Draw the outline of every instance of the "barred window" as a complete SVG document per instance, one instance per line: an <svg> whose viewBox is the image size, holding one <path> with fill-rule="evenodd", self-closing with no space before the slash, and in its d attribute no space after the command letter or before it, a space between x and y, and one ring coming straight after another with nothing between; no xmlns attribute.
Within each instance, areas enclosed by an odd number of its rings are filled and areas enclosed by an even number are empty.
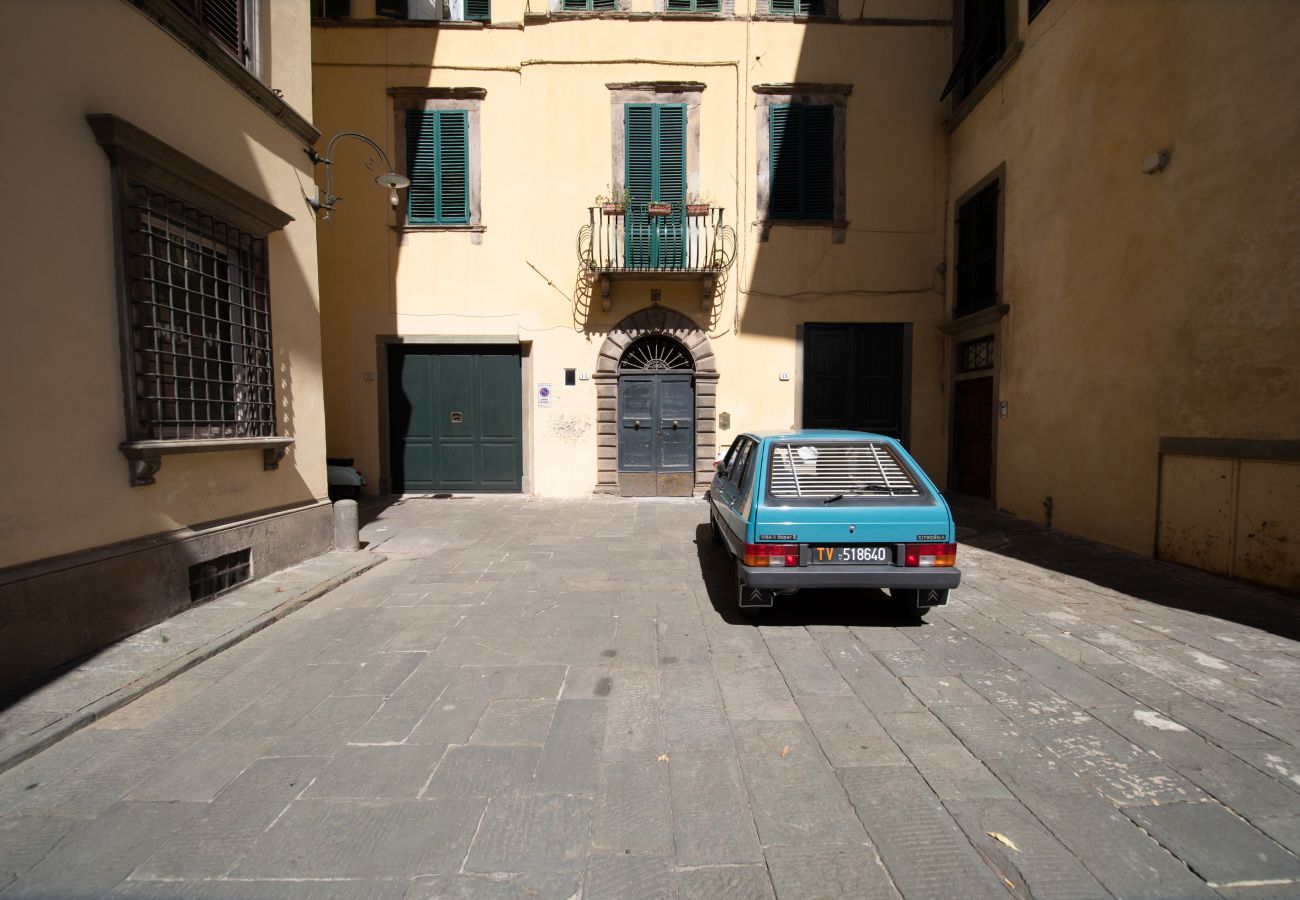
<svg viewBox="0 0 1300 900"><path fill-rule="evenodd" d="M118 447L128 461L131 486L153 485L164 456L183 453L261 450L264 469L276 469L294 438L276 433L275 379L269 294L268 235L293 221L288 214L117 116L97 112L86 119L110 162L119 260L117 285L125 414L125 438Z"/></svg>
<svg viewBox="0 0 1300 900"><path fill-rule="evenodd" d="M173 440L272 436L275 424L274 391L265 241L143 184L131 183L127 214L129 295L133 350L135 433L136 439Z"/></svg>
<svg viewBox="0 0 1300 900"><path fill-rule="evenodd" d="M993 368L995 351L994 340L992 336L978 339L962 343L957 346L956 358L958 374L962 374Z"/></svg>

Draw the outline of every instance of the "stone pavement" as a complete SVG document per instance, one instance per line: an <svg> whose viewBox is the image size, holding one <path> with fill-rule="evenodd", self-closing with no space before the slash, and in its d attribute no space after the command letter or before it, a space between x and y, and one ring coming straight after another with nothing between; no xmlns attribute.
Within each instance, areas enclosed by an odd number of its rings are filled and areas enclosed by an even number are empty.
<svg viewBox="0 0 1300 900"><path fill-rule="evenodd" d="M701 501L474 498L374 506L363 534L389 561L0 776L0 897L270 898L621 897L1245 897L1300 896L1300 657L1295 614L1285 598L1067 538L979 510L961 510L963 588L923 623L889 613L875 593L789 597L756 627L734 615L730 567L709 540Z"/></svg>
<svg viewBox="0 0 1300 900"><path fill-rule="evenodd" d="M149 692L184 671L239 642L305 604L384 561L384 556L375 553L334 551L322 555L237 588L113 644L68 667L0 693L0 773L72 733Z"/></svg>

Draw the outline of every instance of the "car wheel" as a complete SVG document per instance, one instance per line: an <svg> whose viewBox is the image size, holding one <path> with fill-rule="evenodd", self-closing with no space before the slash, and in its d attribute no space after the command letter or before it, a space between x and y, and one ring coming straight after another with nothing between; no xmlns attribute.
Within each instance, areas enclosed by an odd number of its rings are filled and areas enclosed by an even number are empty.
<svg viewBox="0 0 1300 900"><path fill-rule="evenodd" d="M711 509L709 523L711 540L716 544L723 545L723 538L714 513Z"/></svg>

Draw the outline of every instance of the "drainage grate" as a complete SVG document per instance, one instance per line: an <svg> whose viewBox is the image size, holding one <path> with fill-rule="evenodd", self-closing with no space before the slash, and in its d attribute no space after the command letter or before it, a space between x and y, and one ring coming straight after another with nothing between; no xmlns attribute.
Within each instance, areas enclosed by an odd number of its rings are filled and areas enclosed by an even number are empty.
<svg viewBox="0 0 1300 900"><path fill-rule="evenodd" d="M246 548L193 565L189 569L189 580L191 603L209 599L248 580L251 576L251 548Z"/></svg>

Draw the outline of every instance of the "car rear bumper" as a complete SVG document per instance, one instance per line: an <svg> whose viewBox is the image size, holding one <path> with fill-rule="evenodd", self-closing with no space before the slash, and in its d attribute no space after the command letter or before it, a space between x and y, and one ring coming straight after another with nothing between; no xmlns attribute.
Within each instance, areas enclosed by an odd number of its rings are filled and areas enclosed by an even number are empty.
<svg viewBox="0 0 1300 900"><path fill-rule="evenodd" d="M907 568L892 566L860 566L838 565L787 567L751 567L740 565L738 569L743 583L755 588L779 590L785 589L840 588L952 589L959 586L961 572L956 568Z"/></svg>

